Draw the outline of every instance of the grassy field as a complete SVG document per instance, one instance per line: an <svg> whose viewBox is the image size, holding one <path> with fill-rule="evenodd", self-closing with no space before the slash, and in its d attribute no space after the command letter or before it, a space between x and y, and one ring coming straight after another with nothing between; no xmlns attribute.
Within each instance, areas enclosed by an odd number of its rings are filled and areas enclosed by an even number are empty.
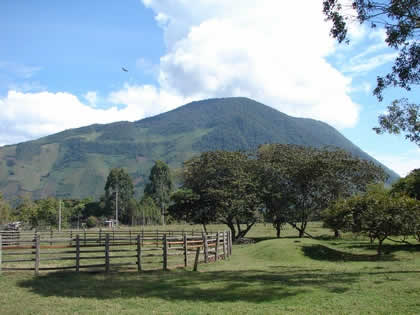
<svg viewBox="0 0 420 315"><path fill-rule="evenodd" d="M295 230L287 229L281 239L274 239L274 229L269 225L258 225L248 234L258 242L250 245L235 245L230 260L199 266L199 272L181 269L140 273L134 272L120 272L107 275L100 273L77 273L72 272L44 273L35 278L32 273L3 273L0 277L0 314L71 314L75 313L114 314L274 314L420 314L420 246L411 246L389 243L385 244L385 256L379 260L375 255L376 251L366 239L346 237L337 241L326 236L332 234L315 223L309 227L309 232L318 237L314 239L297 239ZM212 230L223 230L223 226L214 226Z"/></svg>

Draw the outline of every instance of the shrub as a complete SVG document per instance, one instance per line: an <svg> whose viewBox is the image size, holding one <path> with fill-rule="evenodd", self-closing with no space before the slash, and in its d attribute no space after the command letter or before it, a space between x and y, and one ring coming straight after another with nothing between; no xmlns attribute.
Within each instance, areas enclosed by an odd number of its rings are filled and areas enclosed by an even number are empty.
<svg viewBox="0 0 420 315"><path fill-rule="evenodd" d="M99 221L98 222L98 218L94 216L90 216L90 218L89 216L86 222L86 226L89 228L92 228L97 226Z"/></svg>

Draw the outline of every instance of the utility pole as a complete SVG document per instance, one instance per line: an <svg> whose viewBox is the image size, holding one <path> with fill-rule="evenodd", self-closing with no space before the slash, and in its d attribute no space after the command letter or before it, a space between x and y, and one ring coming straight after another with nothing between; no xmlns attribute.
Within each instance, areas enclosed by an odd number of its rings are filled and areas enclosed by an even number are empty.
<svg viewBox="0 0 420 315"><path fill-rule="evenodd" d="M162 225L165 226L165 219L164 208L163 193L164 195L163 183L161 179L160 178L159 185L160 197L161 205L162 221Z"/></svg>
<svg viewBox="0 0 420 315"><path fill-rule="evenodd" d="M165 225L165 217L163 203L162 201L161 205L162 219L162 223L164 227Z"/></svg>
<svg viewBox="0 0 420 315"><path fill-rule="evenodd" d="M116 195L116 225L118 228L118 186L117 184Z"/></svg>
<svg viewBox="0 0 420 315"><path fill-rule="evenodd" d="M59 232L61 232L62 218L61 219L62 215L62 211L61 198L59 201Z"/></svg>

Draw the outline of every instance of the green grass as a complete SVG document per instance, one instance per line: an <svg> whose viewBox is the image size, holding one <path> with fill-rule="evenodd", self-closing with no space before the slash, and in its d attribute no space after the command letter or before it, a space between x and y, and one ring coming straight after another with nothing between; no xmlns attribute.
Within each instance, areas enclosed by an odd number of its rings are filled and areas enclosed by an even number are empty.
<svg viewBox="0 0 420 315"><path fill-rule="evenodd" d="M228 260L199 266L199 272L194 272L189 268L172 270L167 272L157 271L140 273L134 272L104 273L83 273L77 274L73 272L45 273L38 277L28 273L4 273L0 279L0 302L2 314L68 314L73 313L118 314L274 314L415 314L420 312L420 246L410 246L389 243L385 244L385 256L378 260L375 249L366 239L347 236L339 241L325 236L331 232L321 228L319 224L311 224L310 229L317 239L295 239L296 232L290 229L285 231L282 239L274 239L274 229L270 226L258 225L248 235L258 241L253 245L234 245L233 256ZM211 228L222 230L224 226L215 226Z"/></svg>

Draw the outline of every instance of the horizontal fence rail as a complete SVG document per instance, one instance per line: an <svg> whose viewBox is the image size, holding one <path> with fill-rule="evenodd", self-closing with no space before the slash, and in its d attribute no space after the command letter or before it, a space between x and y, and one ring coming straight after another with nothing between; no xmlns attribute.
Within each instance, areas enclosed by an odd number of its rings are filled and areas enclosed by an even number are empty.
<svg viewBox="0 0 420 315"><path fill-rule="evenodd" d="M78 272L82 269L101 269L106 272L127 268L134 268L139 271L157 269L165 270L181 266L186 267L190 265L191 256L195 257L194 266L195 270L198 262L206 263L228 258L232 252L232 240L230 231L205 233L178 231L133 231L129 230L121 231L109 230L86 231L40 232L15 232L5 231L0 233L0 271L33 271L38 275L40 271L59 270L74 270Z"/></svg>

